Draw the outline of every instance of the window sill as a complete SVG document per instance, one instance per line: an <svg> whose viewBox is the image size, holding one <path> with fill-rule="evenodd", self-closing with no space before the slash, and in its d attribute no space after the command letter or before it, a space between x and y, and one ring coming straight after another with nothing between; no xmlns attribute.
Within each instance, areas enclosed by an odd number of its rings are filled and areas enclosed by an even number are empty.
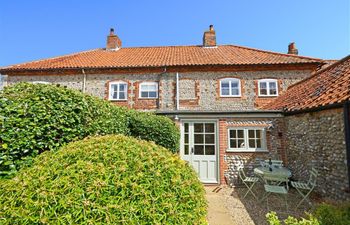
<svg viewBox="0 0 350 225"><path fill-rule="evenodd" d="M244 149L238 150L234 150L226 149L226 152L231 153L245 153L243 152L252 153L268 153L269 151L268 149L260 150L248 150Z"/></svg>
<svg viewBox="0 0 350 225"><path fill-rule="evenodd" d="M258 95L259 98L274 98L278 97L278 95Z"/></svg>
<svg viewBox="0 0 350 225"><path fill-rule="evenodd" d="M158 97L150 98L146 98L142 97L144 98L139 97L138 99L141 100L154 100L158 99Z"/></svg>
<svg viewBox="0 0 350 225"><path fill-rule="evenodd" d="M114 102L126 102L129 100L125 99L121 100L117 99L109 99L109 101Z"/></svg>
<svg viewBox="0 0 350 225"><path fill-rule="evenodd" d="M239 95L241 96L224 96L220 95L220 98L240 98L243 96Z"/></svg>

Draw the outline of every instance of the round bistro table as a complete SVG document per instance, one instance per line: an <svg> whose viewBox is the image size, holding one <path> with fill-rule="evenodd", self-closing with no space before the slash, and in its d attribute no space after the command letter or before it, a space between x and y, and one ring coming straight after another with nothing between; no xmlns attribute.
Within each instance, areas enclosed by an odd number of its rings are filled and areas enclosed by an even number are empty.
<svg viewBox="0 0 350 225"><path fill-rule="evenodd" d="M261 167L263 166L255 168L254 169L254 173L259 176L264 177L264 175L280 177L291 177L292 174L290 170L285 167L281 167L275 168L277 167L272 167L272 171L269 170L269 167Z"/></svg>

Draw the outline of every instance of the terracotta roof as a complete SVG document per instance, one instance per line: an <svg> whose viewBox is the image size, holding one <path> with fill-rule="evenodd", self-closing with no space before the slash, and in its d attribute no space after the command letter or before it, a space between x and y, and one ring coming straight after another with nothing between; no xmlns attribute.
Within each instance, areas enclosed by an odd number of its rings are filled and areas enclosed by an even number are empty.
<svg viewBox="0 0 350 225"><path fill-rule="evenodd" d="M103 49L96 49L58 57L46 59L4 67L0 69L0 71L23 70L67 69L84 68L126 68L149 67L178 66L222 65L255 65L278 64L319 63L323 61L319 59L279 53L232 45L221 45L216 47L188 46L143 47L121 48L115 51L111 51Z"/></svg>
<svg viewBox="0 0 350 225"><path fill-rule="evenodd" d="M350 99L350 55L327 67L306 79L305 79L289 87L285 93L280 96L271 104L263 108L266 109L283 109L286 111L295 111L309 109L343 102Z"/></svg>

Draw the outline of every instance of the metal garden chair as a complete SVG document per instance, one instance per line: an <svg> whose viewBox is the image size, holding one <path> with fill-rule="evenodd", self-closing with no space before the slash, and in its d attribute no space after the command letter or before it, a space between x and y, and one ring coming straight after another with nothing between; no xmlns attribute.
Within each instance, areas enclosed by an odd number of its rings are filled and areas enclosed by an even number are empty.
<svg viewBox="0 0 350 225"><path fill-rule="evenodd" d="M273 168L274 167L283 167L283 161L281 160L271 160ZM265 160L265 163L268 167L269 163L269 160Z"/></svg>
<svg viewBox="0 0 350 225"><path fill-rule="evenodd" d="M302 202L306 200L311 205L312 205L311 201L308 198L308 197L312 191L313 191L316 186L317 176L318 178L318 172L316 169L312 168L310 172L310 176L308 181L306 182L293 182L292 180L291 184L299 193L302 197L302 200L298 203L297 208L301 205Z"/></svg>
<svg viewBox="0 0 350 225"><path fill-rule="evenodd" d="M250 177L246 176L245 172L243 167L240 167L238 173L241 180L245 185L248 189L246 193L243 197L243 200L250 192L257 200L257 197L252 190L252 189L254 186L259 180L259 178L255 177Z"/></svg>
<svg viewBox="0 0 350 225"><path fill-rule="evenodd" d="M264 187L266 193L260 201L263 201L265 198L267 202L267 207L269 211L269 204L268 197L270 194L274 194L283 195L286 206L287 211L288 213L288 202L287 198L288 192L288 181L289 181L288 177L280 176L275 176L264 175L265 184ZM280 186L280 185L285 182L286 184L286 186Z"/></svg>

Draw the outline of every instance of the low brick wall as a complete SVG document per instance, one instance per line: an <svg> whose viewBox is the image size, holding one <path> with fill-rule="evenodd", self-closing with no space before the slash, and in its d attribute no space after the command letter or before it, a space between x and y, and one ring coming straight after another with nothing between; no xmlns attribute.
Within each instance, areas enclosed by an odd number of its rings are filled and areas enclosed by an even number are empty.
<svg viewBox="0 0 350 225"><path fill-rule="evenodd" d="M292 171L294 179L303 180L307 180L309 175L308 172L313 166L318 170L319 174L316 191L323 197L335 200L350 200L348 175L346 157L346 148L344 131L343 108L338 109L330 109L317 112L300 114L285 117L286 137L286 150L288 165Z"/></svg>

